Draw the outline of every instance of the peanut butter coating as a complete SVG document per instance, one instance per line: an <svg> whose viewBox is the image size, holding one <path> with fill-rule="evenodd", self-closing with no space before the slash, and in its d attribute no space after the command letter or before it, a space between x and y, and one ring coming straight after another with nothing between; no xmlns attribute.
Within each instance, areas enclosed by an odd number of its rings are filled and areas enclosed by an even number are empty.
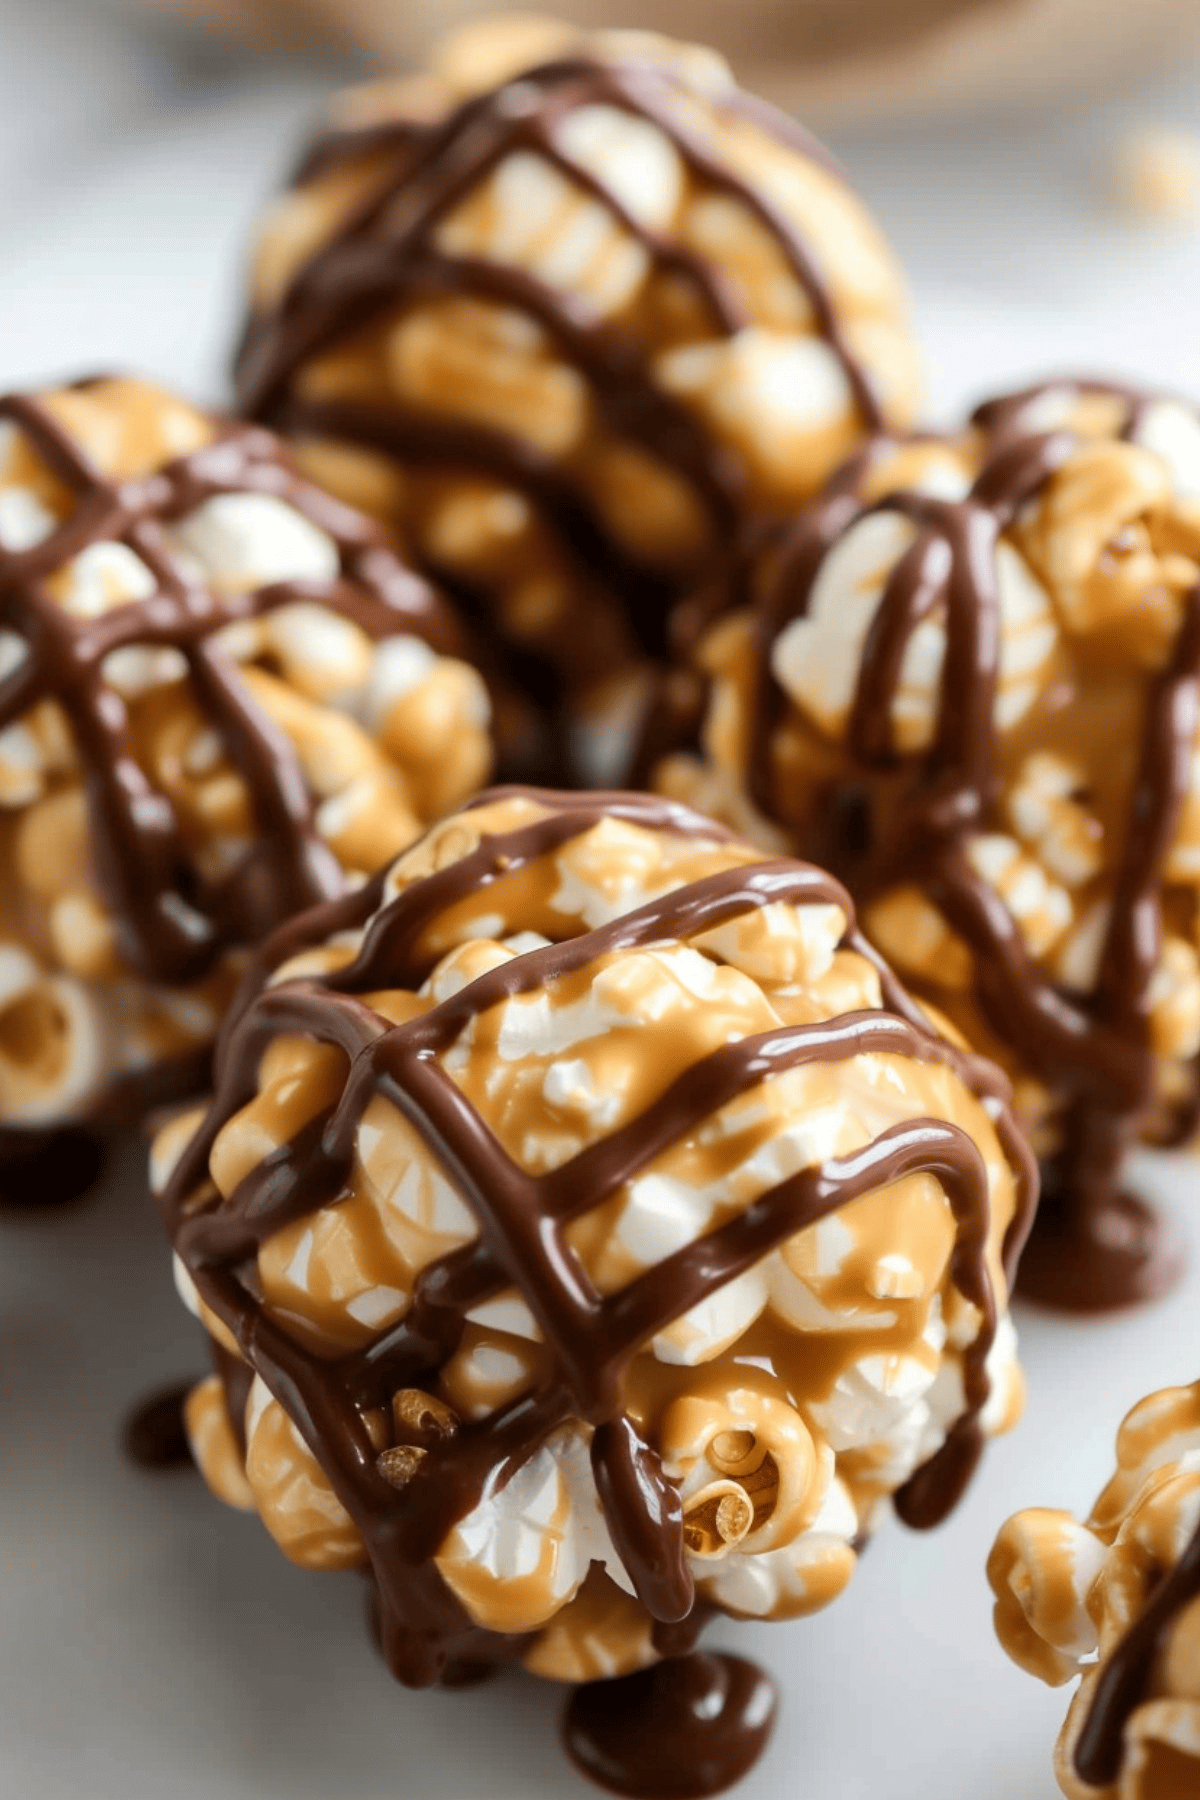
<svg viewBox="0 0 1200 1800"><path fill-rule="evenodd" d="M1145 1297L1179 1272L1147 1213L1118 1188L1130 1141L1179 1141L1195 1129L1200 1016L1196 761L1200 640L1200 422L1190 406L1095 383L1066 380L984 405L961 436L878 440L835 477L825 496L755 556L732 611L692 608L692 645L680 677L699 722L696 744L663 757L655 778L661 790L710 808L764 845L813 855L833 868L860 899L864 928L905 978L1013 1077L1018 1112L1046 1165L1046 1197L1023 1277L1031 1293L1083 1308Z"/></svg>
<svg viewBox="0 0 1200 1800"><path fill-rule="evenodd" d="M249 321L237 361L241 410L283 431L318 480L386 520L420 559L476 605L543 693L589 689L664 648L668 615L683 585L724 557L739 523L807 498L872 425L912 418L917 382L900 278L870 219L825 154L792 123L740 91L716 54L636 32L587 34L543 21L489 21L450 38L426 75L348 93L261 232Z"/></svg>
<svg viewBox="0 0 1200 1800"><path fill-rule="evenodd" d="M1154 1393L1132 1409L1117 1434L1117 1471L1083 1524L1065 1512L1029 1508L1007 1522L997 1540L987 1570L996 1599L995 1622L1003 1646L1019 1665L1055 1686L1081 1676L1055 1753L1055 1772L1067 1800L1177 1800L1200 1787L1200 1385Z"/></svg>
<svg viewBox="0 0 1200 1800"><path fill-rule="evenodd" d="M296 908L337 894L416 838L427 820L471 791L490 765L487 694L451 612L390 550L378 526L311 486L267 432L208 415L143 382L107 378L0 402L0 1125L34 1127L133 1105L177 1083L194 1085L248 948Z"/></svg>
<svg viewBox="0 0 1200 1800"><path fill-rule="evenodd" d="M1022 1396L1005 1308L1012 1264L1029 1224L1034 1182L998 1073L937 1031L858 937L848 896L815 868L762 857L698 814L645 796L498 790L437 826L362 892L287 927L269 947L222 1042L213 1106L182 1118L160 1139L154 1161L184 1297L212 1333L226 1385L228 1433L211 1418L211 1386L194 1402L196 1454L219 1493L241 1500L228 1446L240 1442L248 1491L283 1550L312 1567L369 1566L382 1592L385 1648L402 1680L428 1683L465 1662L517 1658L535 1673L566 1681L625 1674L688 1646L714 1608L747 1617L794 1617L833 1600L853 1572L857 1546L891 1496L911 1524L932 1525L955 1503L987 1434L1013 1422Z"/></svg>

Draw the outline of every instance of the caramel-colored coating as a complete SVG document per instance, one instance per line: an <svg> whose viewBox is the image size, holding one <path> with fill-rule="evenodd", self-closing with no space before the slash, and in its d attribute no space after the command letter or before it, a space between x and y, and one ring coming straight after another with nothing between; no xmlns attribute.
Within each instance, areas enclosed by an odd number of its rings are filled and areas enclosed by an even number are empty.
<svg viewBox="0 0 1200 1800"><path fill-rule="evenodd" d="M489 699L478 672L412 634L374 639L360 624L313 597L253 612L248 597L276 583L314 592L339 575L339 550L332 536L276 493L219 491L182 517L158 517L152 486L130 503L150 516L142 543L195 583L195 607L207 590L240 614L214 634L266 728L293 752L311 801L314 832L353 884L405 848L431 820L473 790L490 769ZM129 921L113 898L96 829L95 771L79 741L79 704L66 692L41 699L0 731L0 1126L34 1126L95 1113L123 1079L133 1083L211 1043L244 962L246 945L224 942L199 980L153 979L127 955ZM105 657L99 671L109 723L125 730L131 754L158 799L167 801L189 869L201 882L219 885L254 848L265 830L238 746L219 731L182 650L160 636L155 644L124 644ZM222 422L144 382L108 379L35 396L36 404L106 484L146 480L217 442ZM58 472L17 416L0 422L0 582L13 591L0 651L5 676L39 656L21 553L51 554L56 532L74 532L90 501ZM159 592L155 572L128 542L75 539L42 582L40 604L57 605L73 622L104 621Z"/></svg>
<svg viewBox="0 0 1200 1800"><path fill-rule="evenodd" d="M854 362L874 387L883 417L903 425L914 415L919 381L900 275L873 222L839 173L746 105L717 54L637 32L583 33L548 21L484 21L449 38L423 78L384 81L341 97L330 120L331 144L268 213L259 236L252 290L251 342L289 331L288 311L312 269L359 214L386 193L398 229L445 175L451 196L428 234L431 251L467 271L460 281L404 289L296 360L274 397L250 397L251 409L293 438L299 458L325 485L388 522L420 559L487 601L506 640L548 662L578 690L640 656L648 613L573 545L522 471L530 460L565 485L619 556L672 590L709 568L730 539L693 476L672 463L633 419L623 424L604 407L603 380L586 370L533 304L491 294L470 270L516 272L571 319L602 322L606 342L643 367L650 391L679 404L699 428L714 464L736 466L742 516L758 517L807 498L861 437L866 424L849 376L768 219L771 208L804 246ZM520 117L523 72L579 58L620 70L650 70L655 98L709 166L689 160L656 121L605 99L570 100L555 112L554 158L520 143L463 185L454 158L475 153L470 119L436 151L431 169L405 121L424 131L466 102L511 82L512 117ZM305 421L307 407L361 406L383 425L422 420L503 444L512 470L489 468L481 454L404 452L363 434L355 441ZM714 267L740 322L723 329L686 259ZM766 217L736 191L739 182L767 209Z"/></svg>
<svg viewBox="0 0 1200 1800"><path fill-rule="evenodd" d="M1059 432L1075 437L1074 449L999 533L994 553L1000 640L992 718L997 744L996 789L962 839L967 868L1003 903L1041 976L1088 1004L1093 995L1128 836L1146 716L1200 577L1200 422L1177 402L1148 402L1133 413L1130 396L1063 384L1032 395L1005 426L1012 437ZM855 488L863 506L823 555L806 610L768 637L773 714L765 744L756 733L765 708L759 661L767 599L778 573L776 551L764 551L751 575L752 601L703 633L691 666L706 688L699 749L667 755L654 777L659 791L708 809L766 847L817 855L840 798L863 794L880 840L911 796L948 709L942 687L947 651L945 600L926 610L907 640L890 708L892 754L863 765L847 742L868 637L886 585L919 533L887 497L903 490L955 503L966 498L988 446L982 429L955 436L876 444ZM973 951L948 922L918 874L908 881L874 881L860 909L864 929L909 983L949 1017L969 1041L1002 1064L1014 1082L1020 1119L1043 1156L1060 1147L1062 1097L1029 1065L1020 1043L999 1037L979 1002ZM1193 1067L1200 1040L1200 762L1195 759L1159 885L1163 922L1158 962L1145 994L1157 1094L1140 1123L1149 1138L1172 1134L1195 1089Z"/></svg>
<svg viewBox="0 0 1200 1800"><path fill-rule="evenodd" d="M1156 1392L1131 1409L1117 1435L1117 1471L1082 1524L1066 1512L1031 1508L1012 1517L1000 1531L987 1570L996 1599L995 1624L1003 1647L1020 1666L1055 1686L1081 1676L1055 1752L1055 1772L1067 1800L1179 1800L1200 1790L1200 1601L1192 1599L1168 1616L1142 1688L1122 1730L1119 1772L1111 1783L1100 1788L1083 1779L1075 1765L1077 1748L1110 1662L1176 1565L1200 1524L1200 1383Z"/></svg>
<svg viewBox="0 0 1200 1800"><path fill-rule="evenodd" d="M624 1410L682 1496L686 1553L700 1597L740 1617L791 1618L829 1603L844 1587L880 1507L937 1448L963 1409L963 1356L979 1331L980 1312L955 1286L955 1219L940 1180L920 1172L864 1194L784 1243L642 1345L624 1374ZM841 940L847 922L839 904L771 903L690 938L601 953L578 970L484 1008L439 1055L441 1065L517 1166L542 1175L623 1128L719 1046L786 1026L882 1009L878 969ZM599 1294L612 1294L794 1173L857 1151L890 1127L924 1117L957 1125L978 1149L988 1181L986 1265L1000 1312L983 1430L1006 1430L1022 1405L1001 1252L1017 1203L1017 1182L988 1111L949 1063L877 1052L803 1063L761 1079L666 1149L568 1228L569 1243ZM448 1529L435 1557L443 1578L476 1623L506 1634L537 1633L523 1660L534 1672L565 1681L626 1672L652 1660L651 1619L632 1596L601 1507L589 1459L590 1425L570 1418ZM478 1224L447 1169L383 1093L367 1104L337 1200L265 1237L256 1260L266 1316L319 1358L364 1351L407 1313L420 1271L476 1238ZM430 971L416 992L397 988L366 997L387 1022L409 1021L521 954L602 925L686 884L761 860L748 846L607 816L565 843L502 870L435 912L408 948ZM457 1348L426 1396L407 1389L393 1399L395 1416L442 1437L489 1416L545 1380L547 1350L527 1298L514 1286L471 1308ZM247 1476L264 1523L289 1555L314 1567L346 1567L362 1552L314 1457L257 1379L246 1410ZM262 1056L256 1093L216 1135L207 1164L212 1185L227 1201L255 1169L339 1100L347 1075L342 1051L299 1036L278 1036ZM468 857L483 840L548 818L540 797L501 794L436 826L388 871L381 904ZM356 930L282 965L273 982L331 974L353 958L364 934ZM421 1464L413 1442L388 1450L383 1413L367 1421L386 1480L401 1489ZM163 1188L198 1122L194 1114L158 1138L153 1178ZM197 1433L197 1459L221 1492L229 1478ZM185 1282L183 1295L212 1329L213 1317Z"/></svg>

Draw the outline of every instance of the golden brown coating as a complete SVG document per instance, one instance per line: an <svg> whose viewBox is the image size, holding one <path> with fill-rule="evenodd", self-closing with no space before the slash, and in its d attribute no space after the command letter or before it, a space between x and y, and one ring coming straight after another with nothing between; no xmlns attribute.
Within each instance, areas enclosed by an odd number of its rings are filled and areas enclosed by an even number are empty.
<svg viewBox="0 0 1200 1800"><path fill-rule="evenodd" d="M750 570L747 602L700 632L688 674L702 692L699 749L668 756L656 774L661 790L711 810L760 842L825 859L858 896L864 927L904 977L1011 1073L1023 1121L1068 1188L1081 1168L1111 1175L1130 1132L1169 1138L1191 1129L1200 1038L1200 744L1195 715L1200 656L1200 422L1186 405L1068 381L985 406L960 437L880 440Z"/></svg>
<svg viewBox="0 0 1200 1800"><path fill-rule="evenodd" d="M253 1504L286 1554L310 1567L372 1564L404 1635L453 1596L477 1657L529 1632L520 1656L536 1673L570 1681L626 1671L654 1658L657 1629L611 1463L613 1429L631 1432L671 1498L682 1574L699 1600L739 1616L784 1619L817 1609L840 1593L883 1504L917 1476L911 1515L931 1524L957 1492L943 1464L1014 1422L1021 1400L1005 1274L1027 1222L1026 1168L991 1076L920 1017L897 1014L897 992L853 935L848 902L836 885L797 864L769 864L698 816L637 796L564 796L504 790L438 826L398 861L355 919L293 947L225 1043L214 1110L180 1117L158 1141L154 1170L175 1238L180 1289L223 1351L229 1416L222 1427L214 1382L197 1391L189 1419L198 1462L221 1497ZM396 1597L387 1504L363 1488L365 1458L427 1521L437 1592ZM411 1645L392 1662L412 1679ZM761 1249L734 1251L745 1231Z"/></svg>
<svg viewBox="0 0 1200 1800"><path fill-rule="evenodd" d="M1057 1746L1054 1769L1068 1800L1183 1800L1200 1791L1200 1539L1200 1384L1153 1393L1130 1411L1117 1436L1117 1471L1082 1525L1068 1512L1027 1508L1004 1525L988 1562L998 1636L1014 1662L1054 1686L1082 1676Z"/></svg>
<svg viewBox="0 0 1200 1800"><path fill-rule="evenodd" d="M288 435L306 466L331 489L385 519L417 556L481 603L508 644L578 690L663 647L669 608L681 585L724 554L737 521L792 505L813 493L874 421L909 422L918 385L901 281L890 254L844 179L800 130L740 92L717 54L634 32L588 34L544 21L492 20L451 37L422 77L378 83L345 96L294 185L267 214L258 246L250 321L239 364L242 408Z"/></svg>
<svg viewBox="0 0 1200 1800"><path fill-rule="evenodd" d="M463 640L444 606L388 550L377 526L312 488L265 432L230 425L140 381L111 379L0 401L0 1125L25 1127L91 1115L119 1087L148 1085L211 1043L246 948L295 907L337 892L387 861L476 786L490 769L489 699L479 674L450 650Z"/></svg>

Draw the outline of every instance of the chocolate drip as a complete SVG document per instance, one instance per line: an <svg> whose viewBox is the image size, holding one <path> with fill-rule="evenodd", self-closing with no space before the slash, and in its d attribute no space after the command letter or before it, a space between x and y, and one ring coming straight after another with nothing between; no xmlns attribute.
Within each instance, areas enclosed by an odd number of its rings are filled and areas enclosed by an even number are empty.
<svg viewBox="0 0 1200 1800"><path fill-rule="evenodd" d="M619 1417L600 1424L593 1436L592 1457L601 1503L615 1533L614 1546L636 1585L637 1596L653 1619L669 1626L687 1618L694 1604L694 1585L684 1554L682 1502L677 1487L665 1477L659 1460L639 1437L628 1417Z"/></svg>
<svg viewBox="0 0 1200 1800"><path fill-rule="evenodd" d="M806 613L823 559L856 519L878 512L901 513L917 534L889 577L865 643L846 738L852 766L842 785L842 799L860 801L850 822L844 807L828 806L804 847L832 867L864 902L901 882L919 886L973 953L977 1000L991 1030L1065 1103L1065 1144L1053 1164L1021 1283L1035 1297L1071 1307L1105 1307L1147 1297L1173 1283L1179 1263L1153 1215L1119 1191L1120 1169L1154 1094L1155 1061L1148 1034L1149 989L1162 939L1161 877L1189 785L1200 688L1200 590L1188 597L1169 665L1148 687L1141 751L1098 980L1091 994L1068 993L1037 968L1007 907L966 858L968 835L997 827L999 742L994 712L1001 633L995 550L1002 533L1072 455L1079 441L1067 432L1033 433L1021 422L1036 389L980 407L971 421L986 438L982 467L966 500L952 502L911 491L892 491L866 507L857 496L884 439L852 460L778 548L776 573L758 613L758 684L749 783L754 801L769 818L779 811L772 770L774 732L784 701L771 669L771 650L787 623ZM943 608L947 641L935 741L923 758L901 758L892 741L892 709L908 644L919 622ZM1068 384L1083 394L1112 395L1126 406L1123 437L1134 434L1147 401L1129 390L1092 381ZM904 762L905 789L880 807L871 804L872 785Z"/></svg>
<svg viewBox="0 0 1200 1800"><path fill-rule="evenodd" d="M835 881L795 861L736 867L678 889L604 926L517 956L400 1027L373 1012L361 995L424 981L440 954L427 943L428 928L458 902L582 835L607 815L710 840L726 834L687 809L643 795L556 796L527 790L551 811L531 824L483 838L475 850L381 903L381 881L290 927L265 954L220 1048L216 1099L175 1173L163 1203L173 1241L204 1301L233 1333L246 1360L288 1412L364 1538L380 1588L384 1647L396 1675L413 1685L440 1679L449 1664L521 1654L522 1643L474 1628L431 1560L453 1523L473 1509L489 1479L514 1470L568 1420L590 1423L596 1481L613 1537L666 1655L688 1649L702 1620L684 1563L679 1502L655 1455L624 1413L624 1371L651 1338L790 1237L862 1194L923 1170L940 1180L956 1218L955 1282L980 1311L978 1336L963 1354L965 1412L905 1509L915 1524L934 1524L954 1501L976 1449L997 1311L986 1260L989 1212L986 1174L977 1146L956 1126L924 1118L891 1128L861 1150L782 1180L739 1214L606 1297L597 1292L567 1238L567 1228L727 1103L783 1069L887 1052L954 1069L992 1117L1018 1183L1018 1207L1004 1247L1010 1262L1022 1244L1033 1208L1035 1173L1007 1110L1007 1088L997 1071L937 1036L918 1010L866 1011L819 1023L786 1027L721 1046L676 1081L636 1119L547 1174L533 1177L509 1157L439 1060L476 1018L509 997L549 986L611 952L688 937L775 902L838 905L855 948L852 905ZM329 1362L303 1348L264 1310L251 1277L257 1247L284 1225L337 1201L345 1190L363 1114L381 1095L406 1118L472 1210L479 1236L420 1273L409 1312L363 1351ZM389 1406L396 1390L435 1383L474 1306L515 1285L542 1330L545 1374L530 1392L427 1449L401 1498L380 1473L363 1415ZM262 1054L280 1033L299 1033L342 1051L349 1066L341 1100L248 1175L228 1199L202 1195L215 1136L255 1093ZM266 979L285 957L339 929L362 932L358 954L325 981Z"/></svg>
<svg viewBox="0 0 1200 1800"><path fill-rule="evenodd" d="M1110 1656L1098 1677L1091 1705L1075 1747L1074 1764L1080 1779L1097 1789L1106 1788L1118 1778L1123 1755L1123 1734L1129 1719L1146 1694L1152 1671L1168 1632L1186 1606L1200 1596L1200 1528L1193 1535L1175 1567L1164 1576L1142 1614Z"/></svg>
<svg viewBox="0 0 1200 1800"><path fill-rule="evenodd" d="M777 1699L774 1683L753 1663L731 1655L695 1655L669 1660L620 1679L594 1682L577 1690L565 1707L562 1738L569 1756L583 1774L611 1792L637 1800L701 1800L726 1790L748 1773L765 1750L775 1723Z"/></svg>
<svg viewBox="0 0 1200 1800"><path fill-rule="evenodd" d="M434 126L410 123L334 133L302 165L298 186L387 148L395 152L396 170L302 266L278 304L252 314L236 359L240 408L290 436L323 436L361 444L409 462L486 472L526 492L583 564L622 594L631 624L648 650L661 654L673 585L618 544L578 477L516 436L406 408L396 395L379 404L320 399L305 393L300 377L309 359L349 342L381 318L430 295L467 295L521 312L537 322L562 356L582 375L613 436L635 442L686 481L710 515L715 543L726 542L744 507L742 467L683 406L660 388L644 355L580 295L566 296L529 273L501 263L452 255L438 244L439 226L511 154L534 154L603 208L640 246L660 275L673 277L700 297L717 333L728 338L751 322L743 299L718 262L639 221L613 189L563 149L561 126L580 107L603 105L649 122L668 140L698 183L737 202L770 236L811 307L815 328L837 358L866 428L882 425L882 411L867 373L844 335L833 299L802 236L771 201L695 135L675 97L687 91L667 69L649 64L608 65L579 57L546 64L463 104ZM823 151L781 115L734 92L712 103L790 144L798 154L828 164Z"/></svg>
<svg viewBox="0 0 1200 1800"><path fill-rule="evenodd" d="M127 1457L139 1467L153 1471L173 1469L190 1465L192 1459L184 1418L184 1406L192 1384L183 1383L153 1395L133 1412L126 1423L123 1434L123 1444Z"/></svg>
<svg viewBox="0 0 1200 1800"><path fill-rule="evenodd" d="M0 419L10 420L77 500L73 515L42 543L27 552L0 551L0 621L23 640L26 656L0 684L0 728L8 727L44 699L61 703L74 735L87 792L96 873L127 963L151 982L176 983L200 979L232 944L254 943L297 909L342 893L343 872L316 829L314 801L295 748L258 705L240 670L218 641L222 628L299 601L321 605L350 620L374 638L412 632L441 649L454 646L452 623L428 587L399 563L378 527L305 482L267 432L222 421L214 442L152 474L122 481L107 480L42 403L29 397L0 398ZM217 880L201 878L189 853L186 834L167 797L152 786L136 755L124 702L105 676L106 658L130 646L166 646L183 653L192 688L250 791L259 841L230 874ZM334 579L270 584L247 594L220 594L199 584L190 563L171 549L165 529L216 495L258 493L283 500L334 539L341 569ZM53 598L51 579L72 559L97 542L121 542L139 557L154 577L155 593L95 618L76 620Z"/></svg>
<svg viewBox="0 0 1200 1800"><path fill-rule="evenodd" d="M0 1212L42 1212L68 1205L90 1193L100 1178L105 1164L105 1144L93 1131L73 1128L56 1132L26 1131L0 1131Z"/></svg>

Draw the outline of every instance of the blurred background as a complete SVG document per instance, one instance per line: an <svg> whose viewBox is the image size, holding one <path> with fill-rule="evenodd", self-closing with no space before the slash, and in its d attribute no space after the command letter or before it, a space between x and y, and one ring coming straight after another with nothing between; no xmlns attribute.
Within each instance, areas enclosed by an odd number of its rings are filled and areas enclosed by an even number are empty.
<svg viewBox="0 0 1200 1800"><path fill-rule="evenodd" d="M929 356L933 405L939 412L1004 380L1071 363L1200 386L1200 336L1191 327L1191 296L1200 290L1200 4L1187 0L871 0L640 0L632 16L583 0L559 0L558 11L596 22L658 26L718 44L750 85L766 88L822 130L872 205L908 269ZM219 398L248 225L332 88L373 69L412 62L438 33L483 8L478 0L0 0L0 374L5 384L92 363L136 360L147 369Z"/></svg>
<svg viewBox="0 0 1200 1800"><path fill-rule="evenodd" d="M4 1364L42 1357L60 1405L16 1382L3 1387L8 1504L24 1509L3 1601L21 1644L0 1691L0 1790L38 1800L360 1792L369 1800L413 1790L400 1762L384 1787L354 1787L353 1770L396 1744L432 1769L459 1739L494 1797L544 1792L548 1727L531 1688L482 1690L467 1731L423 1695L407 1700L360 1653L359 1593L296 1574L192 1485L168 1508L112 1453L110 1422L133 1393L191 1365L183 1315L142 1246L140 1218L102 1209L29 1228L10 1266ZM1200 392L1200 0L641 0L629 9L558 0L558 9L597 23L657 25L718 43L749 85L766 87L822 131L871 205L909 273L936 417L994 389L1063 368L1128 375ZM408 58L476 7L465 0L0 0L0 389L107 368L131 367L217 402L225 398L250 227L336 86ZM1194 1286L1160 1310L1090 1327L1031 1316L1022 1325L1029 1362L1041 1369L1025 1430L991 1456L990 1471L943 1542L914 1538L818 1622L796 1667L807 1699L782 1721L772 1771L805 1770L804 1792L864 1800L878 1789L853 1780L863 1735L880 1767L903 1743L908 1791L940 1795L970 1767L972 1800L1046 1800L1062 1697L1018 1677L999 1683L999 1654L984 1628L983 1553L1003 1512L1032 1499L1082 1501L1101 1476L1119 1409L1175 1371L1194 1330ZM988 1694L989 1752L980 1767L977 1708L946 1705L929 1731L929 1700L945 1690ZM121 1268L127 1305L115 1320L97 1267ZM1033 1484L1029 1471L1063 1464L1066 1427L1071 1479L1055 1489ZM303 1646L302 1688L280 1644ZM79 1465L89 1468L88 1507L72 1484ZM179 1645L198 1643L195 1670L180 1664Z"/></svg>

